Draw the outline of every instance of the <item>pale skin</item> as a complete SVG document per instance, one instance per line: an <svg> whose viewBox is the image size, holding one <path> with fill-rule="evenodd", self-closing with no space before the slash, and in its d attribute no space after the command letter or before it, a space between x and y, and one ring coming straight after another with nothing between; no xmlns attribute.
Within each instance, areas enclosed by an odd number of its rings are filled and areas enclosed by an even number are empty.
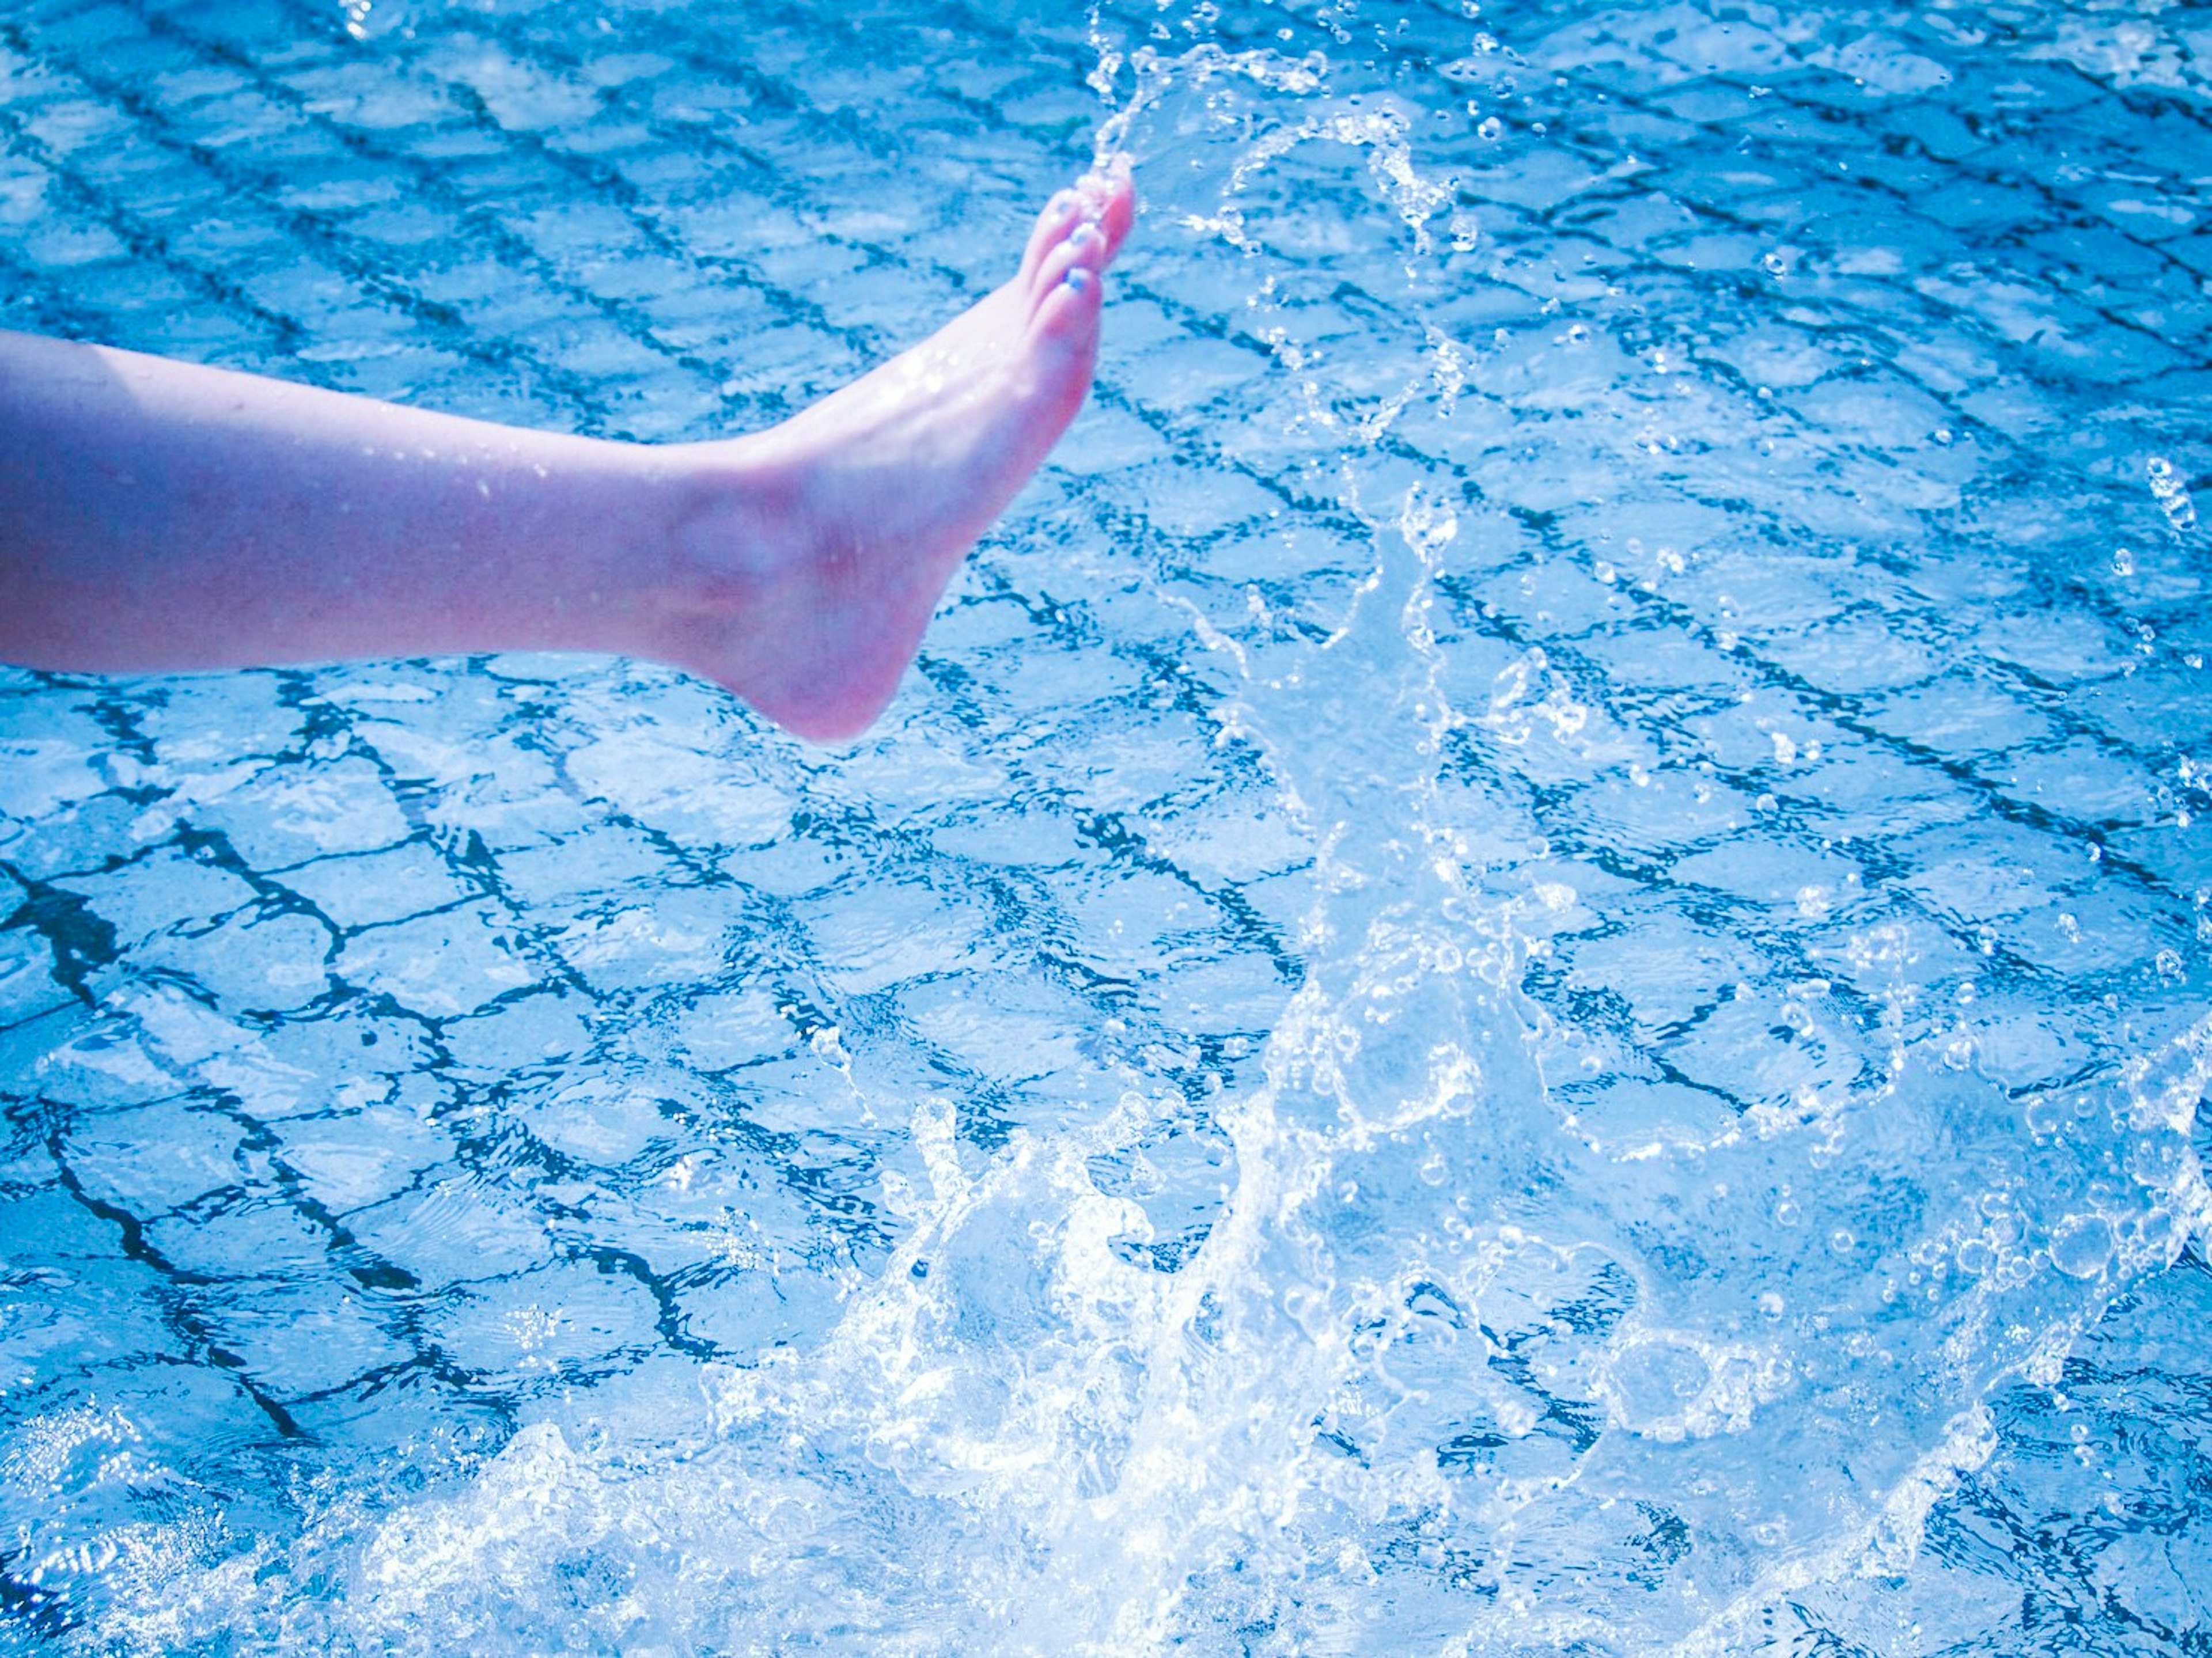
<svg viewBox="0 0 2212 1658"><path fill-rule="evenodd" d="M1046 205L1014 277L927 340L777 427L723 441L650 446L517 428L115 349L0 331L0 662L77 672L168 671L520 649L611 652L667 662L714 680L802 738L837 742L865 731L890 699L951 573L1055 443L1086 396L1096 368L1104 270L1131 228L1134 197L1126 165L1098 169Z"/></svg>

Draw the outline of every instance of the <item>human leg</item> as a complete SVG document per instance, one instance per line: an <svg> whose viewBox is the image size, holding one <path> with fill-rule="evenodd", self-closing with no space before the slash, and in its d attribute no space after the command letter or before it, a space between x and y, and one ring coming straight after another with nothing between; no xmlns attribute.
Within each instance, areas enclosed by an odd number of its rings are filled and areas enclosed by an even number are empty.
<svg viewBox="0 0 2212 1658"><path fill-rule="evenodd" d="M890 698L952 570L1055 443L1088 392L1097 359L1103 270L1129 229L1133 198L1126 169L1093 178L1047 205L1017 276L926 342L769 432L700 448L694 459L727 484L684 528L687 563L656 654L729 685L764 713L803 735L830 741L862 731Z"/></svg>
<svg viewBox="0 0 2212 1658"><path fill-rule="evenodd" d="M0 336L0 659L62 670L132 672L515 648L611 650L668 660L714 677L799 734L827 741L857 734L890 699L951 570L1048 452L1087 392L1095 363L1103 270L1127 231L1133 200L1126 170L1094 177L1046 209L1014 279L925 343L777 428L723 442L647 446L522 430L151 357L17 335Z"/></svg>

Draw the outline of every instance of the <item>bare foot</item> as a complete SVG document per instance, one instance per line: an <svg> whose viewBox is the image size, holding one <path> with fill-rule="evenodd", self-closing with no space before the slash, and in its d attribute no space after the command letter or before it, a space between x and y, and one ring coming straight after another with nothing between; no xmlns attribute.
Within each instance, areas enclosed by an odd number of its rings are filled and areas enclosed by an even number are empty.
<svg viewBox="0 0 2212 1658"><path fill-rule="evenodd" d="M1042 462L1082 404L1094 377L1103 295L1101 275L1131 227L1134 191L1125 164L1091 175L1046 205L1015 277L922 343L770 431L684 452L708 493L686 526L678 591L669 597L655 654L718 681L794 733L816 741L840 741L864 731L891 698L952 570Z"/></svg>

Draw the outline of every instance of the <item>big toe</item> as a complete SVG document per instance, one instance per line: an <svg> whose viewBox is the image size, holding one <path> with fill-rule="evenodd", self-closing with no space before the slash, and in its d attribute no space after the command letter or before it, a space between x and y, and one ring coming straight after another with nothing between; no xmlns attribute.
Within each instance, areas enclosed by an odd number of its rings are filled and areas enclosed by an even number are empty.
<svg viewBox="0 0 2212 1658"><path fill-rule="evenodd" d="M1135 194L1130 161L1126 155L1115 155L1095 167L1075 187L1086 219L1097 226L1105 240L1104 259L1109 262L1117 254L1133 224Z"/></svg>

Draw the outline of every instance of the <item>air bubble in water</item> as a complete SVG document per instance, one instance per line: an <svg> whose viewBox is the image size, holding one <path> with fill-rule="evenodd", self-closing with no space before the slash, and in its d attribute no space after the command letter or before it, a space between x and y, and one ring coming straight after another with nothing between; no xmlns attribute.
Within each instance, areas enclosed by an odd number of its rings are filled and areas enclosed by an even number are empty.
<svg viewBox="0 0 2212 1658"><path fill-rule="evenodd" d="M2082 1280L2097 1277L2105 1271L2113 1252L2113 1235L2109 1223L2100 1215L2069 1216L2054 1230L2048 1248L2053 1265L2069 1277Z"/></svg>
<svg viewBox="0 0 2212 1658"><path fill-rule="evenodd" d="M1502 121L1496 116L1492 115L1484 119L1477 128L1477 136L1486 142L1495 142L1502 137L1504 130Z"/></svg>

